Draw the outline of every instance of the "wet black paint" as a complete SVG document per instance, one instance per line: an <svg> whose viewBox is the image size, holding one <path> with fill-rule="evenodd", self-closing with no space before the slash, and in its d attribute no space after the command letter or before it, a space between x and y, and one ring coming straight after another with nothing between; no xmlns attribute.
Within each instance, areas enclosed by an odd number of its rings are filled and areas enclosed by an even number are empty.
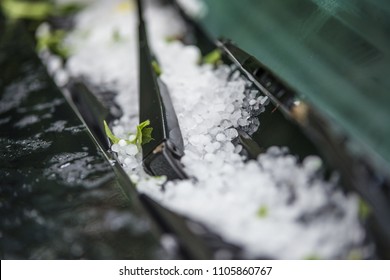
<svg viewBox="0 0 390 280"><path fill-rule="evenodd" d="M137 259L162 258L161 251L156 239L150 232L150 227L147 219L135 210L133 205L121 192L110 165L96 147L85 128L52 81L36 55L28 34L21 24L6 25L2 22L0 26L5 26L0 36L0 258L5 259Z"/></svg>

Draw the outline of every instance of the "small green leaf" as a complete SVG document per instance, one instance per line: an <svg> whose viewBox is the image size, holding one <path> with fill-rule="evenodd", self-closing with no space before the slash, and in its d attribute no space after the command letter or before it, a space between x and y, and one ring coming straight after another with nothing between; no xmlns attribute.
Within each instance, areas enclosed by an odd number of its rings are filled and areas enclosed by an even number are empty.
<svg viewBox="0 0 390 280"><path fill-rule="evenodd" d="M131 141L129 140L125 140L127 144L134 144L138 146L140 148L141 145L148 143L153 140L152 135L153 128L151 127L146 127L150 125L150 121L146 120L137 126L137 133L136 131L135 139ZM111 141L114 144L118 143L121 139L121 138L115 136L110 129L106 122L107 121L104 121L104 125L105 131L107 136Z"/></svg>
<svg viewBox="0 0 390 280"><path fill-rule="evenodd" d="M260 218L266 218L268 215L268 207L264 205L263 205L258 209L257 214L257 216Z"/></svg>
<svg viewBox="0 0 390 280"><path fill-rule="evenodd" d="M120 138L116 137L112 132L107 124L105 120L104 121L104 126L107 137L110 139L113 144L115 144L119 142L120 140Z"/></svg>
<svg viewBox="0 0 390 280"><path fill-rule="evenodd" d="M153 128L151 127L147 128L144 128L142 131L142 145L145 144L146 144L153 140L152 135Z"/></svg>
<svg viewBox="0 0 390 280"><path fill-rule="evenodd" d="M0 5L3 9L7 17L14 19L21 19L36 20L40 21L45 19L51 16L64 16L75 13L81 10L85 5L77 3L71 3L65 4L53 3L53 1L45 0L36 1L20 0L2 0Z"/></svg>
<svg viewBox="0 0 390 280"><path fill-rule="evenodd" d="M114 42L118 43L122 41L122 37L118 29L115 29L112 34L112 38Z"/></svg>
<svg viewBox="0 0 390 280"><path fill-rule="evenodd" d="M202 62L202 63L207 64L216 65L220 63L221 62L222 54L220 49L215 49L203 57Z"/></svg>
<svg viewBox="0 0 390 280"><path fill-rule="evenodd" d="M178 36L173 35L165 37L165 42L170 43L171 43L175 41L179 40Z"/></svg>
<svg viewBox="0 0 390 280"><path fill-rule="evenodd" d="M67 58L69 55L69 50L63 46L63 41L67 33L63 30L56 30L53 32L49 32L46 34L42 35L37 38L37 51L40 51L48 49L49 50L53 53L58 55L62 57L63 58Z"/></svg>
<svg viewBox="0 0 390 280"><path fill-rule="evenodd" d="M138 125L137 128L136 138L135 140L138 145L142 145L148 143L153 140L152 135L153 128L151 127L146 127L150 125L150 120L146 120Z"/></svg>
<svg viewBox="0 0 390 280"><path fill-rule="evenodd" d="M143 131L141 130L148 126L150 125L150 120L147 120L141 123L137 126L137 129L141 129L139 130Z"/></svg>
<svg viewBox="0 0 390 280"><path fill-rule="evenodd" d="M361 250L357 249L352 249L349 253L347 257L347 259L352 260L361 260L363 259L363 255Z"/></svg>
<svg viewBox="0 0 390 280"><path fill-rule="evenodd" d="M358 208L359 217L364 220L371 214L371 209L369 205L362 199L359 199L359 210Z"/></svg>
<svg viewBox="0 0 390 280"><path fill-rule="evenodd" d="M5 13L9 18L16 19L43 20L49 16L53 8L53 4L46 1L37 1L33 2L25 1L7 0L3 0L1 5Z"/></svg>
<svg viewBox="0 0 390 280"><path fill-rule="evenodd" d="M302 259L307 260L321 260L321 259L318 255L314 254L310 254L306 256Z"/></svg>
<svg viewBox="0 0 390 280"><path fill-rule="evenodd" d="M162 73L161 67L159 65L156 60L153 60L152 63L153 70L154 70L157 76L160 76Z"/></svg>

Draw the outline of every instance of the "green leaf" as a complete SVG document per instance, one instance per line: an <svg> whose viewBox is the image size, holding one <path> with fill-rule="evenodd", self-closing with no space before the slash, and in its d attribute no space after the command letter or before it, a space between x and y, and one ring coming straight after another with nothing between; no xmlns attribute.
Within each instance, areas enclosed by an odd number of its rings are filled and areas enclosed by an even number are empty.
<svg viewBox="0 0 390 280"><path fill-rule="evenodd" d="M152 135L153 128L151 127L146 127L150 125L150 120L146 120L138 125L137 128L136 138L135 140L136 142L139 146L144 144L148 143L153 140Z"/></svg>
<svg viewBox="0 0 390 280"><path fill-rule="evenodd" d="M371 209L369 205L362 199L359 199L359 205L358 209L359 217L364 220L371 214Z"/></svg>
<svg viewBox="0 0 390 280"><path fill-rule="evenodd" d="M160 76L162 73L161 67L159 65L156 60L153 60L152 63L153 70L154 70L157 76Z"/></svg>
<svg viewBox="0 0 390 280"><path fill-rule="evenodd" d="M144 128L142 131L142 145L145 144L146 144L152 141L153 140L152 135L153 128L151 127L147 128Z"/></svg>
<svg viewBox="0 0 390 280"><path fill-rule="evenodd" d="M315 254L310 254L306 256L302 259L307 260L321 260L320 256Z"/></svg>
<svg viewBox="0 0 390 280"><path fill-rule="evenodd" d="M42 20L47 18L50 14L54 6L53 4L46 1L37 1L33 2L25 1L7 0L3 0L1 5L5 13L9 18L16 19L21 19Z"/></svg>
<svg viewBox="0 0 390 280"><path fill-rule="evenodd" d="M147 120L143 122L138 125L137 128L141 129L141 130L150 125L150 120Z"/></svg>
<svg viewBox="0 0 390 280"><path fill-rule="evenodd" d="M118 29L114 29L116 30L113 30L112 37L113 41L117 43L121 42L123 38L122 37Z"/></svg>
<svg viewBox="0 0 390 280"><path fill-rule="evenodd" d="M107 124L105 120L104 119L104 124L105 132L107 136L111 141L114 144L118 143L120 140L120 138L116 137L112 132Z"/></svg>
<svg viewBox="0 0 390 280"><path fill-rule="evenodd" d="M21 19L36 20L41 21L46 19L50 16L64 16L76 13L86 6L75 2L73 3L64 3L66 4L53 3L53 1L47 0L32 1L24 0L1 0L0 5L3 9L7 17L14 19Z"/></svg>
<svg viewBox="0 0 390 280"><path fill-rule="evenodd" d="M170 43L180 40L179 39L177 35L172 35L170 36L165 37L165 42Z"/></svg>
<svg viewBox="0 0 390 280"><path fill-rule="evenodd" d="M37 51L40 51L48 49L49 50L53 53L58 55L62 57L63 58L67 58L69 55L69 50L63 46L63 41L67 33L63 30L56 30L43 35L42 35L37 38Z"/></svg>
<svg viewBox="0 0 390 280"><path fill-rule="evenodd" d="M347 259L352 260L362 260L363 258L363 254L361 250L359 249L352 249L349 253L347 257Z"/></svg>
<svg viewBox="0 0 390 280"><path fill-rule="evenodd" d="M260 218L266 218L268 215L268 207L264 205L260 207L257 212L257 216Z"/></svg>
<svg viewBox="0 0 390 280"><path fill-rule="evenodd" d="M153 140L152 135L153 128L151 127L147 127L150 125L150 121L146 120L137 126L137 130L135 139L133 141L127 140L125 140L127 144L134 144L138 146L139 147L144 144L148 143ZM111 141L114 144L118 143L121 139L121 138L115 136L110 129L106 122L107 121L104 121L104 125L105 131L107 136Z"/></svg>
<svg viewBox="0 0 390 280"><path fill-rule="evenodd" d="M215 49L203 57L202 62L202 63L207 64L216 65L220 63L221 63L222 54L220 49Z"/></svg>

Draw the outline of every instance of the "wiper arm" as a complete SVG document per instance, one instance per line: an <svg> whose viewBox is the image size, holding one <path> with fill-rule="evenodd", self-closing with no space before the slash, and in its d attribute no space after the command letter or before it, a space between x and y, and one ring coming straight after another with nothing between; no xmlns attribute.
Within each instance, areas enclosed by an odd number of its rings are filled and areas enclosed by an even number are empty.
<svg viewBox="0 0 390 280"><path fill-rule="evenodd" d="M147 143L142 146L143 160L143 165L145 170L152 175L159 176L165 175L169 180L178 179L184 179L188 178L183 169L180 159L184 154L184 146L181 132L173 105L169 95L168 89L161 79L157 75L154 70L152 64L154 60L148 45L145 23L143 17L143 13L142 0L138 0L139 34L139 53L140 75L140 104L140 123L149 119L153 130L153 141Z"/></svg>

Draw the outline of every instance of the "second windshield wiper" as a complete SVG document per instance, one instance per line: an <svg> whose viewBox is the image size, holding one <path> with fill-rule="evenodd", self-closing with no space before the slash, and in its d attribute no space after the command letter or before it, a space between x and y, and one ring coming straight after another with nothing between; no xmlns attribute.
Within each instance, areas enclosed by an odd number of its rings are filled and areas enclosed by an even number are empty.
<svg viewBox="0 0 390 280"><path fill-rule="evenodd" d="M143 164L146 171L151 174L157 176L165 175L169 180L178 179L186 179L188 177L183 170L180 159L184 154L184 146L182 137L176 114L166 86L157 75L152 64L156 62L151 53L148 42L145 23L143 17L143 12L142 1L138 0L139 34L139 53L140 75L140 123L149 119L153 130L153 141L147 143L142 146L143 160Z"/></svg>

